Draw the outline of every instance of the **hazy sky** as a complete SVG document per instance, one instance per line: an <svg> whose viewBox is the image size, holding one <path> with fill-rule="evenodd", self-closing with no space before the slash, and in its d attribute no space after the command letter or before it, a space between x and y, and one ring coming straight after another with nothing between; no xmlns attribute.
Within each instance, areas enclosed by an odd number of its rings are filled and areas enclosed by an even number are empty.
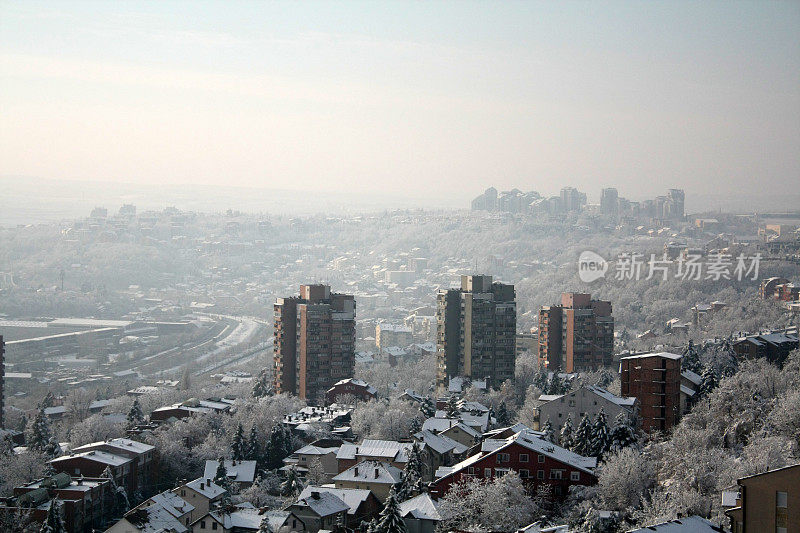
<svg viewBox="0 0 800 533"><path fill-rule="evenodd" d="M203 183L280 188L473 196L489 185L553 193L563 185L574 185L597 197L602 186L617 185L621 194L636 199L676 186L698 194L732 189L747 193L790 187L796 191L800 182L800 2L466 2L162 2L0 2L0 174L145 183Z"/></svg>

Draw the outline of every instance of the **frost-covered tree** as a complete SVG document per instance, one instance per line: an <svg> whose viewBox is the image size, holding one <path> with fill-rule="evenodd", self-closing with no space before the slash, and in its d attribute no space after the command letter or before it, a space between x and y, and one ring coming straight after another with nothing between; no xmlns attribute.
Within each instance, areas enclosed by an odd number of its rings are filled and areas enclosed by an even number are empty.
<svg viewBox="0 0 800 533"><path fill-rule="evenodd" d="M612 427L610 435L610 450L616 451L635 444L637 440L635 429L629 416L621 412L616 417L614 426Z"/></svg>
<svg viewBox="0 0 800 533"><path fill-rule="evenodd" d="M261 461L261 453L258 433L255 423L251 428L249 436L245 446L245 459L250 460Z"/></svg>
<svg viewBox="0 0 800 533"><path fill-rule="evenodd" d="M41 407L38 411L30 426L29 433L28 446L39 451L44 451L48 450L52 436L49 423L43 407Z"/></svg>
<svg viewBox="0 0 800 533"><path fill-rule="evenodd" d="M406 533L407 529L404 521L401 515L396 493L393 487L390 491L374 529L374 533Z"/></svg>
<svg viewBox="0 0 800 533"><path fill-rule="evenodd" d="M111 505L112 512L115 516L122 515L130 509L130 504L126 489L124 487L117 485L116 480L110 468L107 466L101 475L101 477L109 479L110 489L108 493L110 500L109 504Z"/></svg>
<svg viewBox="0 0 800 533"><path fill-rule="evenodd" d="M448 418L460 418L460 411L458 407L458 399L455 394L451 394L448 399L445 411Z"/></svg>
<svg viewBox="0 0 800 533"><path fill-rule="evenodd" d="M217 461L218 461L218 465L215 474L214 478L212 480L215 484L223 488L230 493L231 489L231 483L229 479L224 457L220 456Z"/></svg>
<svg viewBox="0 0 800 533"><path fill-rule="evenodd" d="M278 423L272 429L264 451L264 467L271 470L282 467L283 459L289 456L293 451L292 436L290 430L282 424Z"/></svg>
<svg viewBox="0 0 800 533"><path fill-rule="evenodd" d="M401 483L397 495L400 500L404 501L418 494L424 490L424 484L422 480L423 473L422 470L422 457L420 448L416 440L408 452L408 460L405 468L401 475Z"/></svg>
<svg viewBox="0 0 800 533"><path fill-rule="evenodd" d="M304 486L297 473L294 466L287 471L286 477L281 486L281 493L287 496L295 497L301 493L304 488Z"/></svg>
<svg viewBox="0 0 800 533"><path fill-rule="evenodd" d="M570 450L573 448L573 427L571 418L571 414L568 414L563 426L560 431L560 437L559 442L561 447Z"/></svg>
<svg viewBox="0 0 800 533"><path fill-rule="evenodd" d="M543 438L550 442L555 443L555 433L549 418L548 418L545 423L540 430L543 432Z"/></svg>
<svg viewBox="0 0 800 533"><path fill-rule="evenodd" d="M689 370L698 374L702 373L702 365L700 361L700 355L692 339L689 340L682 353L681 366L682 370Z"/></svg>
<svg viewBox="0 0 800 533"><path fill-rule="evenodd" d="M497 411L496 418L498 426L503 427L510 425L510 418L507 406L505 401L502 401Z"/></svg>
<svg viewBox="0 0 800 533"><path fill-rule="evenodd" d="M409 425L409 435L413 435L417 433L422 430L422 426L423 424L422 420L418 418L413 418L415 419L412 419Z"/></svg>
<svg viewBox="0 0 800 533"><path fill-rule="evenodd" d="M599 458L603 456L608 449L610 442L609 428L608 428L606 416L602 408L596 417L592 426L591 442L590 447L592 456Z"/></svg>
<svg viewBox="0 0 800 533"><path fill-rule="evenodd" d="M579 455L588 456L592 454L592 440L593 430L591 420L587 412L585 413L573 437L573 444L570 449Z"/></svg>
<svg viewBox="0 0 800 533"><path fill-rule="evenodd" d="M144 415L140 404L137 397L135 398L127 415L128 426L132 427L143 422L144 420Z"/></svg>
<svg viewBox="0 0 800 533"><path fill-rule="evenodd" d="M50 501L46 518L40 529L40 533L67 533L67 529L63 521L61 513L61 506L55 498Z"/></svg>
<svg viewBox="0 0 800 533"><path fill-rule="evenodd" d="M403 400L393 398L388 400L381 399L358 403L351 416L351 425L353 429L361 438L393 440L407 439L410 433L412 421L421 418L421 413L415 406Z"/></svg>
<svg viewBox="0 0 800 533"><path fill-rule="evenodd" d="M701 382L698 388L698 394L701 398L706 395L712 391L716 388L718 384L718 380L716 374L711 366L707 366L703 371L701 378Z"/></svg>
<svg viewBox="0 0 800 533"><path fill-rule="evenodd" d="M253 386L252 393L253 398L259 398L267 396L271 393L272 389L269 376L268 369L264 368L260 373Z"/></svg>
<svg viewBox="0 0 800 533"><path fill-rule="evenodd" d="M421 403L419 409L422 414L425 418L429 418L434 416L436 410L432 400L428 397L425 397Z"/></svg>
<svg viewBox="0 0 800 533"><path fill-rule="evenodd" d="M237 427L233 440L231 443L231 449L232 459L239 461L245 459L245 443L243 426L240 421Z"/></svg>

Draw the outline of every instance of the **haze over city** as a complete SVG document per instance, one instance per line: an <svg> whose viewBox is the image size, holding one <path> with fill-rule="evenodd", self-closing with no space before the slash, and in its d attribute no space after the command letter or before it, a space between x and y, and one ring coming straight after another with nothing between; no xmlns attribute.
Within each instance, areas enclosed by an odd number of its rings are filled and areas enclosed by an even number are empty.
<svg viewBox="0 0 800 533"><path fill-rule="evenodd" d="M765 194L764 186L795 189L800 177L800 32L800 6L795 2L609 2L406 3L400 2L309 3L195 2L110 3L90 2L4 2L0 3L0 96L4 105L0 137L0 175L148 185L187 184L413 197L426 205L452 206L447 197L465 201L490 183L501 189L517 187L554 195L564 183L598 194L601 186L615 186L633 196L652 196L668 185L696 194Z"/></svg>

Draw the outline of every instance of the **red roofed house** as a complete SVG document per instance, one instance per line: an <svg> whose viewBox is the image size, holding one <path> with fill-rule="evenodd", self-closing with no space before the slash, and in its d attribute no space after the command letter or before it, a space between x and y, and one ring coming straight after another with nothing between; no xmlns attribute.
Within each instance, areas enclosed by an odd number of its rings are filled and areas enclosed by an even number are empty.
<svg viewBox="0 0 800 533"><path fill-rule="evenodd" d="M522 431L506 439L488 439L483 442L480 452L459 463L450 467L440 467L437 471L437 479L432 483L430 493L435 498L445 495L453 484L466 478L489 479L503 475L513 470L518 473L525 483L534 491L541 485L546 484L552 486L554 496L565 496L572 485L593 485L598 480L593 472L596 466L596 459L592 457L583 457L540 438L534 432Z"/></svg>

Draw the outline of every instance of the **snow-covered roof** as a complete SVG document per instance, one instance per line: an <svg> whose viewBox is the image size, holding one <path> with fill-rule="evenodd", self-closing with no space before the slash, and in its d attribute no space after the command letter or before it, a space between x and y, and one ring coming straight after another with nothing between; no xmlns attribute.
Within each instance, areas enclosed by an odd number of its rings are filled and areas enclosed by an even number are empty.
<svg viewBox="0 0 800 533"><path fill-rule="evenodd" d="M313 490L305 497L300 498L292 505L307 507L319 516L324 517L330 516L345 511L349 511L350 507L341 499L331 492L324 491Z"/></svg>
<svg viewBox="0 0 800 533"><path fill-rule="evenodd" d="M359 456L366 457L382 457L397 462L408 462L407 452L411 449L413 443L403 443L395 441L366 439L359 444L343 443L337 453L337 459L355 459Z"/></svg>
<svg viewBox="0 0 800 533"><path fill-rule="evenodd" d="M506 439L486 439L481 446L481 452L470 457L450 467L440 467L436 472L436 477L440 478L461 470L476 463L488 455L510 446L515 443L537 453L544 455L575 468L591 474L598 463L596 458L582 456L554 444L539 437L539 433L522 431Z"/></svg>
<svg viewBox="0 0 800 533"><path fill-rule="evenodd" d="M256 461L243 460L239 461L225 460L224 464L228 477L231 481L238 482L252 483L255 479ZM205 464L204 475L203 477L207 479L214 479L220 462L216 460L207 460Z"/></svg>
<svg viewBox="0 0 800 533"><path fill-rule="evenodd" d="M395 484L400 482L402 471L394 466L378 461L368 460L370 461L363 461L347 469L333 478L333 482L342 481L357 481L388 484Z"/></svg>
<svg viewBox="0 0 800 533"><path fill-rule="evenodd" d="M73 451L78 452L84 450L88 450L102 446L118 449L141 454L154 450L155 446L125 438L116 438L106 441L100 441L73 448Z"/></svg>
<svg viewBox="0 0 800 533"><path fill-rule="evenodd" d="M439 512L438 505L431 497L428 493L424 492L416 496L399 504L400 512L401 516L405 517L409 515L415 519L422 520L427 520L438 521L443 520Z"/></svg>
<svg viewBox="0 0 800 533"><path fill-rule="evenodd" d="M438 434L446 431L453 427L457 427L461 430L473 437L477 438L481 436L480 432L466 425L459 420L433 417L425 420L423 423L422 429L431 431Z"/></svg>
<svg viewBox="0 0 800 533"><path fill-rule="evenodd" d="M674 360L678 360L682 358L681 355L668 352L654 352L652 353L647 353L628 356L619 358L622 360L627 359L640 359L654 357L658 357L670 359Z"/></svg>
<svg viewBox="0 0 800 533"><path fill-rule="evenodd" d="M690 370L683 370L680 375L696 385L700 385L702 381L702 377L694 372Z"/></svg>
<svg viewBox="0 0 800 533"><path fill-rule="evenodd" d="M164 492L155 495L150 498L150 501L154 504L163 506L171 514L177 518L180 518L195 509L193 505L186 501L178 495L171 492Z"/></svg>
<svg viewBox="0 0 800 533"><path fill-rule="evenodd" d="M377 389L365 382L365 381L353 378L347 378L339 381L334 384L335 385L328 390L330 391L334 387L342 385L352 385L360 387L365 388L367 392L373 395L377 395Z"/></svg>
<svg viewBox="0 0 800 533"><path fill-rule="evenodd" d="M451 451L456 454L464 453L468 448L468 447L444 435L439 435L429 430L423 430L414 435L415 438L420 441L426 446L438 453L443 454Z"/></svg>
<svg viewBox="0 0 800 533"><path fill-rule="evenodd" d="M214 499L224 493L225 489L209 480L212 478L198 478L185 484L186 486L194 490L204 496L210 499Z"/></svg>
<svg viewBox="0 0 800 533"><path fill-rule="evenodd" d="M139 508L132 510L125 514L126 520L132 524L138 529L140 533L162 533L167 531L177 533L185 533L189 531L187 527L183 524L171 513L163 505L155 504L144 508Z"/></svg>
<svg viewBox="0 0 800 533"><path fill-rule="evenodd" d="M244 530L258 531L264 518L257 509L240 504L236 510L229 513L225 513L218 510L207 513L223 525L224 530L238 529ZM198 523L196 520L193 524Z"/></svg>
<svg viewBox="0 0 800 533"><path fill-rule="evenodd" d="M726 490L722 492L721 503L722 507L735 507L737 504L737 500L740 496L739 490Z"/></svg>
<svg viewBox="0 0 800 533"><path fill-rule="evenodd" d="M327 492L332 494L341 500L349 507L348 514L352 515L356 513L360 505L368 499L371 493L368 489L359 489L339 488L315 486L306 486L297 499L305 499L311 497L312 492Z"/></svg>
<svg viewBox="0 0 800 533"><path fill-rule="evenodd" d="M82 458L99 462L111 466L120 466L131 461L131 459L106 452L97 450L93 450L79 453L75 453L54 458L49 462L56 463L77 458Z"/></svg>
<svg viewBox="0 0 800 533"><path fill-rule="evenodd" d="M650 533L654 532L661 533L719 533L725 530L706 519L696 515L673 520L638 529L632 530L628 533Z"/></svg>
<svg viewBox="0 0 800 533"><path fill-rule="evenodd" d="M309 444L295 451L293 455L326 455L329 453L334 453L339 452L340 446L330 447L322 447Z"/></svg>
<svg viewBox="0 0 800 533"><path fill-rule="evenodd" d="M696 393L696 391L685 385L681 384L680 387L680 392L690 397L693 397Z"/></svg>
<svg viewBox="0 0 800 533"><path fill-rule="evenodd" d="M623 407L632 407L636 401L636 397L620 397L598 386L587 386L586 388L610 402Z"/></svg>

